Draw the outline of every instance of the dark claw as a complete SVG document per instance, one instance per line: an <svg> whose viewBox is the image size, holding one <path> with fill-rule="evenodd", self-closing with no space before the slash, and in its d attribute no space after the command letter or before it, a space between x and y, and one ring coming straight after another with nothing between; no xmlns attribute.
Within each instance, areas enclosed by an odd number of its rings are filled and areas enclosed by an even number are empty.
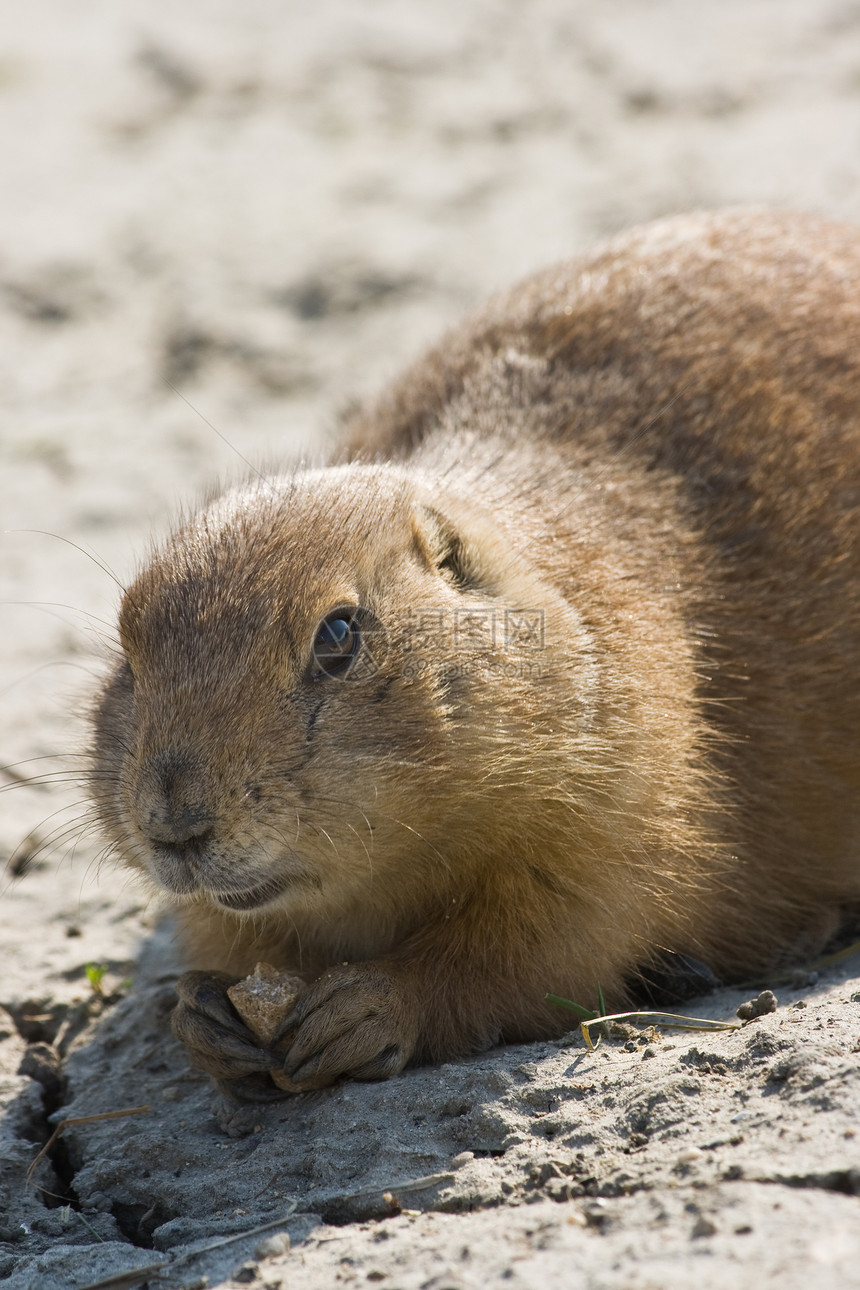
<svg viewBox="0 0 860 1290"><path fill-rule="evenodd" d="M342 1016L348 1016L353 1022L359 1018L350 1004L350 992L355 990L356 986L361 984L361 975L355 967L350 974L330 971L322 976L305 992L299 998L290 1014L283 1019L272 1042L277 1043L292 1031L298 1029L312 1013L323 1010L328 1013L333 1010Z"/></svg>
<svg viewBox="0 0 860 1290"><path fill-rule="evenodd" d="M226 993L227 989L238 982L239 978L220 972L189 971L183 974L178 980L175 987L180 1003L230 1028L242 1024Z"/></svg>
<svg viewBox="0 0 860 1290"><path fill-rule="evenodd" d="M293 1093L280 1089L266 1076L252 1074L243 1078L229 1079L217 1079L215 1083L220 1092L231 1101L249 1104L265 1104L295 1096Z"/></svg>
<svg viewBox="0 0 860 1290"><path fill-rule="evenodd" d="M352 1072L352 1077L359 1080L382 1080L390 1078L402 1070L404 1063L400 1048L392 1043L385 1048L374 1058Z"/></svg>
<svg viewBox="0 0 860 1290"><path fill-rule="evenodd" d="M296 1068L296 1062L289 1062L291 1069L287 1069L287 1063L284 1064L284 1072L293 1082L300 1083L313 1079L317 1076L323 1056L319 1055L309 1059Z"/></svg>
<svg viewBox="0 0 860 1290"><path fill-rule="evenodd" d="M347 1031L327 1040L318 1034L305 1036L297 1051L291 1050L284 1060L283 1071L295 1082L300 1084L312 1081L317 1085L322 1086L344 1076L370 1080L387 1078L401 1070L404 1064L400 1047L394 1043L387 1044L374 1056L362 1061L361 1049L364 1045L357 1045L355 1032Z"/></svg>
<svg viewBox="0 0 860 1290"><path fill-rule="evenodd" d="M344 1049L349 1050L349 1035L334 1035L329 1039L320 1024L314 1024L315 1018L305 1026L286 1055L280 1058L284 1072L293 1081L300 1082L306 1079L314 1079L320 1074L333 1077L345 1073L346 1067L342 1065L339 1069L328 1069L335 1058L345 1059Z"/></svg>
<svg viewBox="0 0 860 1290"><path fill-rule="evenodd" d="M336 992L342 986L335 986L326 993L322 995L319 988L321 982L317 982L316 987L308 990L300 996L290 1014L282 1020L272 1042L278 1042L291 1031L297 1029L307 1016L311 1012L327 1001L331 994Z"/></svg>
<svg viewBox="0 0 860 1290"><path fill-rule="evenodd" d="M277 1067L279 1058L263 1051L251 1049L249 1055L245 1055L237 1046L225 1053L224 1046L219 1048L216 1043L204 1046L195 1046L186 1042L188 1056L192 1065L217 1079L226 1078L244 1078L251 1075L264 1073Z"/></svg>
<svg viewBox="0 0 860 1290"><path fill-rule="evenodd" d="M177 983L178 1004L171 1017L171 1028L174 1035L187 1046L192 1064L219 1079L241 1078L279 1066L281 1056L262 1049L239 1017L226 995L226 989L238 979L223 973L190 972L183 975Z"/></svg>
<svg viewBox="0 0 860 1290"><path fill-rule="evenodd" d="M300 1010L300 1004L297 1004L288 1016L281 1021L273 1037L272 1043L278 1043L284 1039L290 1032L298 1028L299 1023L304 1015L305 1009Z"/></svg>

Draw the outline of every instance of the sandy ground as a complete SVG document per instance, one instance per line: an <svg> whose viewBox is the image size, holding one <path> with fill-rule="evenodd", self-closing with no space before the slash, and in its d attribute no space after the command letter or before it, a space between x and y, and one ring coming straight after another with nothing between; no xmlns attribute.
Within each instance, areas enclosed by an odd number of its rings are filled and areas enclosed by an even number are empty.
<svg viewBox="0 0 860 1290"><path fill-rule="evenodd" d="M779 1013L728 1035L616 1040L589 1054L579 1037L407 1075L383 1086L346 1086L244 1119L225 1116L163 1028L177 966L169 928L123 876L103 867L74 773L87 738L82 716L110 643L118 589L155 535L212 480L319 445L348 401L379 388L398 365L492 288L639 220L690 207L767 202L860 219L860 5L843 0L613 0L600 6L579 0L319 0L309 7L266 0L78 5L35 0L9 18L0 47L0 345L3 358L0 493L0 690L2 714L0 945L4 972L0 996L0 1275L13 1289L64 1290L171 1260L163 1285L311 1287L348 1283L459 1290L478 1285L618 1287L857 1286L860 1263L860 960L842 962L804 990L781 990ZM26 1171L56 1119L144 1105L147 1113L73 1128L26 1185ZM741 995L722 992L699 1005L712 1016L732 1016ZM86 980L87 962L107 968L99 998ZM197 1254L199 1247L266 1225L269 1229Z"/></svg>

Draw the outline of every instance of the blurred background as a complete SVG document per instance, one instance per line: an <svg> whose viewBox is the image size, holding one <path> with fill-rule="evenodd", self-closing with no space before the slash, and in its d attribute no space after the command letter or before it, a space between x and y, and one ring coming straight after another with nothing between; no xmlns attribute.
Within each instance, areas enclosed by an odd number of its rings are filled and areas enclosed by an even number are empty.
<svg viewBox="0 0 860 1290"><path fill-rule="evenodd" d="M189 506L210 481L320 445L344 405L378 389L399 366L491 289L636 222L680 210L742 203L777 204L860 220L860 4L844 0L342 0L181 0L158 6L148 0L33 0L7 10L0 48L0 528L0 763L81 749L83 737L75 712L95 683L100 635L113 618L120 583L181 505ZM6 772L0 819L0 862L9 857L64 797L16 788L17 779L49 761Z"/></svg>

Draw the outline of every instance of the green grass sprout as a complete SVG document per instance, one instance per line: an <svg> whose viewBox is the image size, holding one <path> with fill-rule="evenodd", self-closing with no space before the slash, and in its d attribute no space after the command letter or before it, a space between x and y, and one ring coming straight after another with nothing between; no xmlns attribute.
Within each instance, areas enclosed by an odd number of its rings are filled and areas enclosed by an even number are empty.
<svg viewBox="0 0 860 1290"><path fill-rule="evenodd" d="M548 992L544 997L548 1002L565 1008L574 1012L583 1019L587 1021L597 1020L600 1014L564 998Z"/></svg>
<svg viewBox="0 0 860 1290"><path fill-rule="evenodd" d="M103 995L103 991L102 982L108 970L106 966L100 965L93 963L87 963L84 968L87 979L94 994L100 997Z"/></svg>

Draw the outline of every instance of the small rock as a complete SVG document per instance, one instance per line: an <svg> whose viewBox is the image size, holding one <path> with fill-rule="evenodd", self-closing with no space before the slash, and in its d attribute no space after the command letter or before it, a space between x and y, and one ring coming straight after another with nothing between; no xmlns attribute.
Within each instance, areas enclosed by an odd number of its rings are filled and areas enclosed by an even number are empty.
<svg viewBox="0 0 860 1290"><path fill-rule="evenodd" d="M737 1009L737 1016L744 1021L749 1021L776 1011L778 1005L777 998L771 990L764 990L754 998L740 1005Z"/></svg>
<svg viewBox="0 0 860 1290"><path fill-rule="evenodd" d="M583 1209L583 1213L587 1226L599 1230L603 1230L608 1224L609 1216L605 1199L601 1198L595 1198Z"/></svg>
<svg viewBox="0 0 860 1290"><path fill-rule="evenodd" d="M708 1237L715 1235L717 1231L715 1223L704 1215L700 1215L693 1227L691 1234L691 1239L696 1239Z"/></svg>
<svg viewBox="0 0 860 1290"><path fill-rule="evenodd" d="M262 1260L279 1256L290 1251L290 1236L286 1231L269 1236L258 1245L255 1251L255 1258Z"/></svg>
<svg viewBox="0 0 860 1290"><path fill-rule="evenodd" d="M56 1099L60 1095L62 1066L59 1055L50 1044L43 1042L29 1043L19 1067L18 1073L29 1077L41 1085L50 1099Z"/></svg>

